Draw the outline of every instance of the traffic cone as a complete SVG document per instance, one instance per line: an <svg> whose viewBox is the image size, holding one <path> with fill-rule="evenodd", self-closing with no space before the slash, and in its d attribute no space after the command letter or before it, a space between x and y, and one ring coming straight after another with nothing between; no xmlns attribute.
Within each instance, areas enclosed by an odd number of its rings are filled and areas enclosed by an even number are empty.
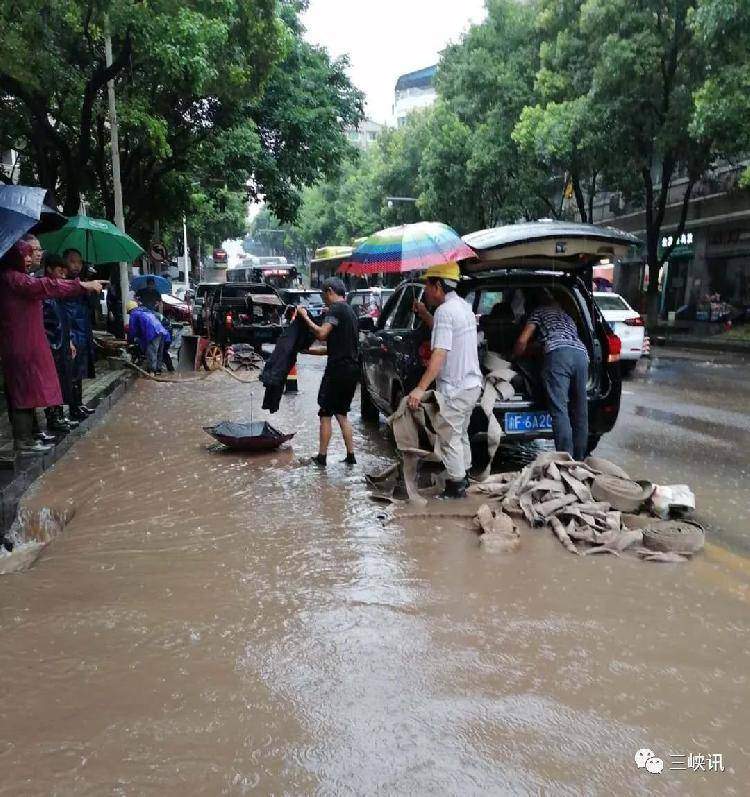
<svg viewBox="0 0 750 797"><path fill-rule="evenodd" d="M288 375L286 380L285 391L287 393L294 392L298 392L297 367L295 363Z"/></svg>

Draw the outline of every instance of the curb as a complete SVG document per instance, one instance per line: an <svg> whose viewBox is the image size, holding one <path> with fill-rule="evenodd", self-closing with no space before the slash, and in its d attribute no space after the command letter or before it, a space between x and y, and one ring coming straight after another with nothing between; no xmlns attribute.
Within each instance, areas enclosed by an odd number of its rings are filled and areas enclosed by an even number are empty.
<svg viewBox="0 0 750 797"><path fill-rule="evenodd" d="M750 342L734 341L714 341L710 339L701 338L689 336L665 336L655 335L650 337L652 346L669 347L675 347L700 350L721 353L741 353L750 354Z"/></svg>
<svg viewBox="0 0 750 797"><path fill-rule="evenodd" d="M124 371L121 376L111 382L104 391L93 398L92 403L95 403L95 411L76 428L58 441L53 450L43 455L17 459L17 468L14 478L0 489L0 538L9 530L16 516L19 504L24 494L39 476L64 456L71 447L88 432L101 423L109 411L125 394L135 380L135 374Z"/></svg>

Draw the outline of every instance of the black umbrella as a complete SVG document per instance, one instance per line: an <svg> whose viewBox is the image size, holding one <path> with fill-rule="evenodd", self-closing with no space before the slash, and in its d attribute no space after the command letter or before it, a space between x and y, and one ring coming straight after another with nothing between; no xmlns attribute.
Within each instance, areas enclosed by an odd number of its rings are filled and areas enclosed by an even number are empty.
<svg viewBox="0 0 750 797"><path fill-rule="evenodd" d="M49 205L44 205L47 194L46 189L34 187L11 185L0 186L0 257L6 252L27 232L50 232L60 228L65 222L65 218Z"/></svg>

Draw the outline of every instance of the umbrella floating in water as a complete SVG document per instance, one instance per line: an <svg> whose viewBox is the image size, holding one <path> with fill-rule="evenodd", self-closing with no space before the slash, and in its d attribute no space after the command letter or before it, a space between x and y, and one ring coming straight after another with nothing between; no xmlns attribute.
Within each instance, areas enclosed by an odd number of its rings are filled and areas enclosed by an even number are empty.
<svg viewBox="0 0 750 797"><path fill-rule="evenodd" d="M247 422L237 422L223 421L213 426L203 427L205 431L227 447L237 450L250 451L266 451L274 449L293 438L295 434L283 434L265 421Z"/></svg>
<svg viewBox="0 0 750 797"><path fill-rule="evenodd" d="M75 249L80 252L84 261L94 265L119 262L131 262L144 252L138 243L107 220L83 216L72 216L61 230L40 237L45 250L61 254L68 249Z"/></svg>
<svg viewBox="0 0 750 797"><path fill-rule="evenodd" d="M28 232L39 233L60 228L67 219L50 206L45 204L46 190L42 188L16 185L0 186L0 256L10 249L12 245Z"/></svg>
<svg viewBox="0 0 750 797"><path fill-rule="evenodd" d="M342 274L364 275L378 273L400 273L415 270L423 270L432 266L475 257L475 251L465 244L454 230L446 225L436 222L419 222L385 229L370 236L356 248L352 255L338 270Z"/></svg>

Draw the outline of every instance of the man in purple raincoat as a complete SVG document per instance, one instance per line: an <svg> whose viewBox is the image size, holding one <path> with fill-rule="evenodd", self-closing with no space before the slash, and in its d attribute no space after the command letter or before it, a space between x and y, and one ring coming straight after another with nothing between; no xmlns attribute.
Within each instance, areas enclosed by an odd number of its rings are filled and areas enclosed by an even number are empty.
<svg viewBox="0 0 750 797"><path fill-rule="evenodd" d="M171 336L167 329L163 326L153 311L143 306L139 306L132 310L129 317L128 336L129 342L138 344L140 350L146 360L146 370L151 373L161 373L164 347L171 344Z"/></svg>

